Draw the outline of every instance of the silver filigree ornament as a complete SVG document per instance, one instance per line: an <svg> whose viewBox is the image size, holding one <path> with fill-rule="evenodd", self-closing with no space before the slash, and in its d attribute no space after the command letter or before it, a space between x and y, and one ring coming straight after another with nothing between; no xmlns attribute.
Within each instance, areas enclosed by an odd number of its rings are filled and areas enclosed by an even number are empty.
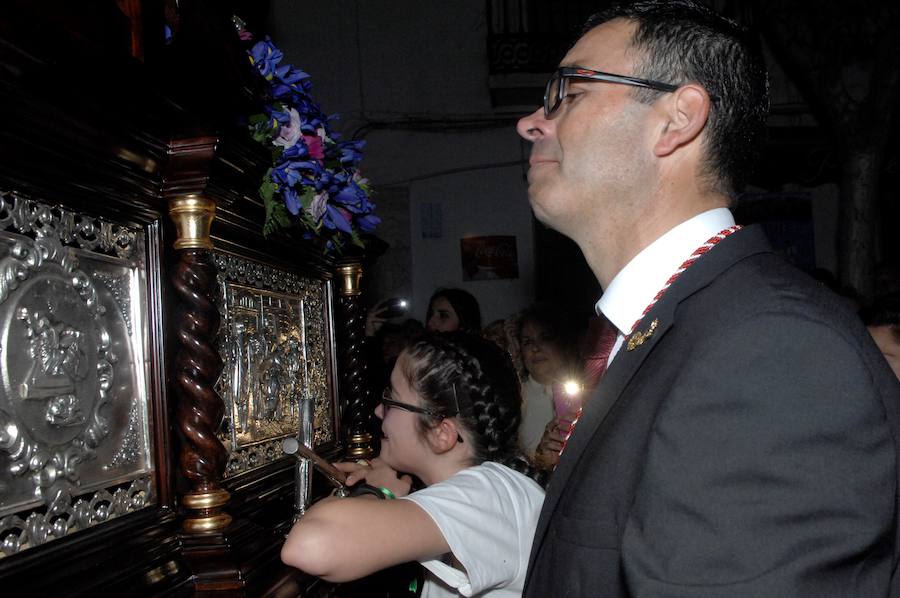
<svg viewBox="0 0 900 598"><path fill-rule="evenodd" d="M116 303L123 318L129 335L133 334L131 318L130 312L131 308L129 284L129 280L127 276L116 276L99 272L94 272L93 277L103 283L109 290L113 298Z"/></svg>
<svg viewBox="0 0 900 598"><path fill-rule="evenodd" d="M23 234L32 233L39 237L57 237L65 244L77 246L82 249L97 251L126 259L139 256L136 231L122 225L76 213L61 206L52 206L29 199L24 195L14 191L0 191L0 229L10 229Z"/></svg>
<svg viewBox="0 0 900 598"><path fill-rule="evenodd" d="M152 494L150 479L146 476L133 480L127 487L123 486L111 493L106 489L99 490L92 495L79 498L72 504L71 498L65 494L61 495L49 505L45 513L34 511L25 519L16 515L0 518L0 558L17 553L27 548L43 544L50 540L61 538L74 531L82 530L110 519L136 511L148 505Z"/></svg>
<svg viewBox="0 0 900 598"><path fill-rule="evenodd" d="M31 476L35 497L47 505L64 504L78 486L80 464L94 457L94 450L109 433L110 425L102 413L110 398L115 357L110 349L111 341L102 319L105 310L90 277L78 268L77 258L53 236L42 236L56 230L45 224L53 219L50 209L35 209L30 220L38 239L15 241L0 262L0 305L7 301L15 302L3 312L13 315L1 324L7 347L24 346L24 351L9 351L4 357L4 388L7 399L0 407L0 449L10 456L9 472L14 476ZM42 538L46 523L28 530L32 538Z"/></svg>

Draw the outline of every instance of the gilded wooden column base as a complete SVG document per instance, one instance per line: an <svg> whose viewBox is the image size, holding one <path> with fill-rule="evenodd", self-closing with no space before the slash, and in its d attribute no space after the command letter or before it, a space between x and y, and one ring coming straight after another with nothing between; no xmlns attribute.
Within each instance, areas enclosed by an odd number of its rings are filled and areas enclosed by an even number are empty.
<svg viewBox="0 0 900 598"><path fill-rule="evenodd" d="M348 441L347 456L352 459L367 459L374 456L374 450L372 444L372 435L367 432L359 432L350 434Z"/></svg>
<svg viewBox="0 0 900 598"><path fill-rule="evenodd" d="M187 515L182 524L183 531L191 533L215 531L223 529L229 525L232 519L230 515L219 509L228 503L230 496L228 492L222 489L207 493L190 493L183 496L181 502L186 509L194 512Z"/></svg>

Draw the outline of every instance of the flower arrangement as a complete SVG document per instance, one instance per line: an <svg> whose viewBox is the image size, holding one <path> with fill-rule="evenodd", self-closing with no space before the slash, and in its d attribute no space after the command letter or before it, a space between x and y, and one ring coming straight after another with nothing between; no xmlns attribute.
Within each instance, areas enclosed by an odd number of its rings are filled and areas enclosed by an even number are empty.
<svg viewBox="0 0 900 598"><path fill-rule="evenodd" d="M253 139L272 148L272 166L266 173L260 186L260 194L264 202L266 215L263 232L267 236L278 230L299 225L304 231L304 238L318 240L324 244L326 251L339 251L349 242L360 247L364 246L361 234L372 232L380 220L374 213L375 205L369 201L371 190L358 168L365 142L361 140L342 140L330 127L328 122L337 116L326 116L311 96L311 78L307 73L289 64L282 64L283 54L268 37L248 49L249 62L266 82L263 113L250 117L249 124ZM240 19L235 16L234 24L242 40L251 41L252 37Z"/></svg>

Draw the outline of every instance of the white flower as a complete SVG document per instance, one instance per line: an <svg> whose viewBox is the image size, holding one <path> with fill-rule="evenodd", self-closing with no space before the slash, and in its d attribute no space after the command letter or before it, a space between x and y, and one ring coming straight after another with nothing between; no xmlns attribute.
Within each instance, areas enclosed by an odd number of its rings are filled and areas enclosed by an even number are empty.
<svg viewBox="0 0 900 598"><path fill-rule="evenodd" d="M315 222L319 222L324 217L326 210L328 196L327 192L324 191L315 195L308 209L309 214L311 215Z"/></svg>
<svg viewBox="0 0 900 598"><path fill-rule="evenodd" d="M277 138L273 140L273 144L287 149L293 147L297 142L301 135L301 131L300 116L296 109L292 108L289 110L291 119L290 123L282 127Z"/></svg>

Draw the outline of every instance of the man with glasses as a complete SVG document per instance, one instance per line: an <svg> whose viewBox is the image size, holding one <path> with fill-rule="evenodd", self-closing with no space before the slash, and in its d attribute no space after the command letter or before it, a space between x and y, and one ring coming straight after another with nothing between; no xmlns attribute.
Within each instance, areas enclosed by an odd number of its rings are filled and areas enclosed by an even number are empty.
<svg viewBox="0 0 900 598"><path fill-rule="evenodd" d="M576 241L605 291L596 308L617 331L602 379L577 420L550 484L532 550L525 596L879 596L888 595L897 563L898 461L900 388L861 325L840 300L775 256L758 226L737 227L728 206L744 185L765 129L768 100L767 78L758 47L745 31L692 0L672 0L616 6L593 17L548 83L543 106L519 122L518 132L532 144L528 197L538 219Z"/></svg>

